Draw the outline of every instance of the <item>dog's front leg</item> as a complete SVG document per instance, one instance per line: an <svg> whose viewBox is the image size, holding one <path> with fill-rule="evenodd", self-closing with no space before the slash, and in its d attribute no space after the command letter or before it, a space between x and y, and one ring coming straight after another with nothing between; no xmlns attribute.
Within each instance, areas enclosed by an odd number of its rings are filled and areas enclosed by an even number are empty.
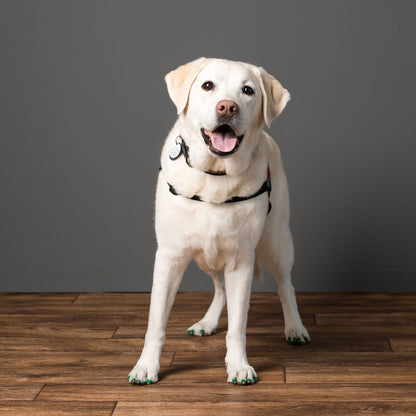
<svg viewBox="0 0 416 416"><path fill-rule="evenodd" d="M227 300L228 320L228 330L226 338L227 352L225 360L227 365L228 382L236 384L251 384L257 382L257 375L254 369L248 363L246 352L246 332L247 320L254 266L254 257L245 262L234 269L224 273Z"/></svg>
<svg viewBox="0 0 416 416"><path fill-rule="evenodd" d="M160 365L160 359L162 348L164 344L166 336L166 324L177 292L185 270L190 260L184 256L169 250L164 250L159 248L156 254L150 307L148 325L142 354L128 377L129 382L135 384L148 384L157 382Z"/></svg>

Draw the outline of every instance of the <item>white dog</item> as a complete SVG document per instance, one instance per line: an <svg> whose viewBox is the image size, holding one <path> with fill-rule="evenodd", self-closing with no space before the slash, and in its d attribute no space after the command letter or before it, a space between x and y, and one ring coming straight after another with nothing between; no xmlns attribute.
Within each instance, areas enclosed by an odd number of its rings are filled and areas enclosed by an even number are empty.
<svg viewBox="0 0 416 416"><path fill-rule="evenodd" d="M278 146L262 128L264 123L268 126L283 110L290 98L288 91L274 78L261 68L244 63L217 59L199 58L167 74L165 78L170 96L176 107L179 116L163 147L156 196L156 231L158 246L156 256L148 326L142 355L128 377L129 383L142 384L157 382L162 348L165 340L166 323L184 272L191 260L212 277L215 287L215 294L211 305L203 318L187 330L190 335L210 335L215 332L223 307L227 304L228 315L227 350L226 358L228 382L236 384L251 384L257 382L257 374L248 362L246 354L246 325L253 275L260 277L264 265L276 278L284 314L286 339L291 343L309 343L310 337L299 316L290 273L294 258L294 253L289 223L289 200L287 183Z"/></svg>

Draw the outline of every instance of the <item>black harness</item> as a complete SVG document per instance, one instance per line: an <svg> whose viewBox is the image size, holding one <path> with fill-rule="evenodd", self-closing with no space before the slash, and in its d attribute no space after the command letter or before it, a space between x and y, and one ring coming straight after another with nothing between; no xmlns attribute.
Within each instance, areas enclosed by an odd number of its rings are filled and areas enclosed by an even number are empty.
<svg viewBox="0 0 416 416"><path fill-rule="evenodd" d="M250 195L246 196L234 196L222 202L223 204L240 202L255 198L267 192L269 198L267 215L269 213L272 207L270 200L270 196L272 188L271 183L270 172L269 165L267 168L267 178L256 192ZM169 156L171 160L176 160L179 156L183 154L186 162L188 166L192 168L190 162L188 148L182 138L178 136L175 144L169 152ZM198 195L194 195L191 197L187 197L179 194L171 184L167 183L169 187L169 190L173 195L180 196L193 200L201 202L206 202ZM204 171L204 173L211 175L220 176L224 175L227 173L221 172Z"/></svg>

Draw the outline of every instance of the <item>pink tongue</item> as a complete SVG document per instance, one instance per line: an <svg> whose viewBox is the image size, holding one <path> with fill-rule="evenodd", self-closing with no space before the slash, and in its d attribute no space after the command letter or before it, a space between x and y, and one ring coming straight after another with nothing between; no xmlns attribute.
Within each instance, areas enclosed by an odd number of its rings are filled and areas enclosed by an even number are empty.
<svg viewBox="0 0 416 416"><path fill-rule="evenodd" d="M213 133L211 137L211 142L214 148L219 151L224 153L232 151L236 147L238 143L238 138L234 137L229 133L228 132L224 134L217 132L213 132Z"/></svg>

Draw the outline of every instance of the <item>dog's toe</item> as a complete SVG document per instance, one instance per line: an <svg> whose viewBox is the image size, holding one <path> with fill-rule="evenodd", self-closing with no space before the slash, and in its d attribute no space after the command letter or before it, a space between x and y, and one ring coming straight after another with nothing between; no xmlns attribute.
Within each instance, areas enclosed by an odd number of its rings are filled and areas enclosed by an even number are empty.
<svg viewBox="0 0 416 416"><path fill-rule="evenodd" d="M288 330L285 331L286 338L287 342L293 345L300 345L309 344L310 342L310 337L308 332L305 327L301 327L299 328L292 328Z"/></svg>
<svg viewBox="0 0 416 416"><path fill-rule="evenodd" d="M216 330L216 326L213 325L208 322L203 321L199 321L199 322L190 327L187 331L189 336L207 336L212 335L214 334Z"/></svg>
<svg viewBox="0 0 416 416"><path fill-rule="evenodd" d="M157 371L145 366L141 365L136 365L129 374L127 378L128 382L132 384L136 384L139 385L156 383L158 380L158 376Z"/></svg>
<svg viewBox="0 0 416 416"><path fill-rule="evenodd" d="M233 384L244 385L255 384L258 380L257 375L253 367L249 366L245 366L239 369L228 369L228 382Z"/></svg>

